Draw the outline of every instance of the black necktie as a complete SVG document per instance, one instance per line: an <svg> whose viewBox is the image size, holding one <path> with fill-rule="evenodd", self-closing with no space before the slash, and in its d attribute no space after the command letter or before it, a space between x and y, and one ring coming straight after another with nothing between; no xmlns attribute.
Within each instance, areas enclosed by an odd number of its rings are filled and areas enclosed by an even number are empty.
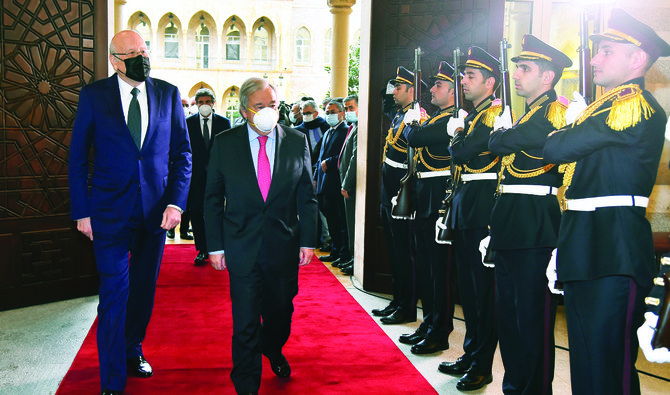
<svg viewBox="0 0 670 395"><path fill-rule="evenodd" d="M139 103L137 97L139 91L137 88L133 88L131 92L133 97L131 100L128 112L128 127L131 133L131 136L137 147L139 150L141 147L141 113Z"/></svg>
<svg viewBox="0 0 670 395"><path fill-rule="evenodd" d="M208 118L204 118L203 121L204 122L203 127L203 135L206 147L209 147L210 135L208 125Z"/></svg>

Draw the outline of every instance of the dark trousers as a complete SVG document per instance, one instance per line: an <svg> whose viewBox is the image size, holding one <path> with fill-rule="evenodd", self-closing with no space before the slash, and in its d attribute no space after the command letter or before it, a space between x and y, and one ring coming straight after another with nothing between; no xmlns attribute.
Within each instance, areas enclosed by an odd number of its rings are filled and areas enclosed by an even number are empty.
<svg viewBox="0 0 670 395"><path fill-rule="evenodd" d="M186 207L181 215L181 221L179 226L180 230L180 235L187 235L190 227L189 223L191 222L192 212L191 205L188 201Z"/></svg>
<svg viewBox="0 0 670 395"><path fill-rule="evenodd" d="M479 245L482 239L488 235L488 228L477 228L456 231L453 247L456 261L461 304L465 322L466 330L463 347L464 351L463 360L479 373L484 374L491 373L493 360L498 341L495 308L495 292L494 269L483 266Z"/></svg>
<svg viewBox="0 0 670 395"><path fill-rule="evenodd" d="M498 331L501 355L505 370L503 381L503 390L505 394L551 394L554 374L554 360L555 354L554 329L557 301L549 291L546 271L553 247L516 250L495 250L495 271Z"/></svg>
<svg viewBox="0 0 670 395"><path fill-rule="evenodd" d="M348 246L348 240L346 220L346 213L344 203L344 198L339 192L335 194L326 193L317 195L318 199L319 207L325 216L329 232L332 242L332 248L331 255L348 260L351 256Z"/></svg>
<svg viewBox="0 0 670 395"><path fill-rule="evenodd" d="M190 209L190 219L193 231L193 235L195 244L196 251L208 253L206 241L205 225L204 218L204 214L202 210Z"/></svg>
<svg viewBox="0 0 670 395"><path fill-rule="evenodd" d="M346 215L346 219L348 242L348 249L351 256L353 257L354 253L355 231L355 212L356 200L355 193L351 192L353 193L349 193L349 198L344 200Z"/></svg>
<svg viewBox="0 0 670 395"><path fill-rule="evenodd" d="M417 296L415 293L415 284L416 280L414 263L410 253L410 236L409 231L410 225L408 220L399 220L391 218L391 206L381 205L381 214L388 252L391 263L393 286L393 298L391 305L402 309L409 314L410 318L416 316L416 310Z"/></svg>
<svg viewBox="0 0 670 395"><path fill-rule="evenodd" d="M106 234L94 231L93 244L97 267L100 278L97 338L101 383L101 389L124 390L126 382L126 359L142 355L142 344L153 309L156 284L164 249L165 239L165 231L150 235L145 229L140 198L139 194L128 224L118 234Z"/></svg>
<svg viewBox="0 0 670 395"><path fill-rule="evenodd" d="M412 220L410 228L413 242L412 252L415 257L417 272L417 288L419 297L422 301L423 321L418 330L421 333L426 333L430 339L437 341L447 340L453 329L454 302L450 290L450 247L447 245L435 243L435 223L438 217L437 213L428 218Z"/></svg>
<svg viewBox="0 0 670 395"><path fill-rule="evenodd" d="M237 393L258 391L261 383L262 355L274 360L282 354L282 349L290 336L292 315L294 310L293 301L298 292L298 262L284 264L256 262L250 274L244 277L237 277L230 273L230 288L233 323L232 352L233 368L230 375Z"/></svg>
<svg viewBox="0 0 670 395"><path fill-rule="evenodd" d="M652 288L637 285L632 278L625 276L609 276L594 280L582 281L569 281L564 284L565 298L565 306L570 352L570 366L572 393L576 395L587 394L640 394L640 383L635 365L638 353L638 340L636 331L644 322L645 305L644 300Z"/></svg>

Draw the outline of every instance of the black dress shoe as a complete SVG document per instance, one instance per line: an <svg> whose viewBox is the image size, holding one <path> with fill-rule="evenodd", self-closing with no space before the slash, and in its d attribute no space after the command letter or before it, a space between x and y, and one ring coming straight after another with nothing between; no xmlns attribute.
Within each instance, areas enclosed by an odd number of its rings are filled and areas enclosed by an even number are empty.
<svg viewBox="0 0 670 395"><path fill-rule="evenodd" d="M319 260L323 262L331 262L336 260L340 257L337 255L329 254L331 255L327 255L319 257Z"/></svg>
<svg viewBox="0 0 670 395"><path fill-rule="evenodd" d="M347 275L353 275L354 268L353 263L340 268L342 269L341 270L342 274Z"/></svg>
<svg viewBox="0 0 670 395"><path fill-rule="evenodd" d="M319 249L322 252L331 252L332 250L332 242L329 238L329 240L325 241Z"/></svg>
<svg viewBox="0 0 670 395"><path fill-rule="evenodd" d="M144 357L141 355L133 358L127 358L127 371L132 374L136 376L145 378L153 376L153 370L151 366Z"/></svg>
<svg viewBox="0 0 670 395"><path fill-rule="evenodd" d="M101 392L102 395L119 395L123 393L123 391L113 390L108 390L106 389Z"/></svg>
<svg viewBox="0 0 670 395"><path fill-rule="evenodd" d="M167 238L170 239L174 239L175 237L175 230L173 229L169 229L167 232Z"/></svg>
<svg viewBox="0 0 670 395"><path fill-rule="evenodd" d="M341 257L331 263L331 265L332 267L341 268L344 266L345 266L351 262L353 262L353 259L351 258L345 258Z"/></svg>
<svg viewBox="0 0 670 395"><path fill-rule="evenodd" d="M194 265L197 266L201 266L206 264L206 260L209 258L208 253L202 252L198 252L198 253L194 261Z"/></svg>
<svg viewBox="0 0 670 395"><path fill-rule="evenodd" d="M414 354L431 354L440 351L449 349L449 344L448 339L442 340L434 340L427 337L424 340L417 344L412 346L411 351Z"/></svg>
<svg viewBox="0 0 670 395"><path fill-rule="evenodd" d="M393 306L390 303L389 305L382 309L375 309L371 310L371 313L375 316L386 317L394 313L397 309L397 307Z"/></svg>
<svg viewBox="0 0 670 395"><path fill-rule="evenodd" d="M271 368L274 374L278 377L282 378L286 378L290 377L291 373L291 369L289 364L284 355L282 353L278 359L270 360Z"/></svg>
<svg viewBox="0 0 670 395"><path fill-rule="evenodd" d="M386 317L382 317L380 321L385 324L400 324L408 322L412 322L416 321L416 316L412 317L400 309L398 309L392 314Z"/></svg>
<svg viewBox="0 0 670 395"><path fill-rule="evenodd" d="M409 334L404 334L399 337L399 342L404 344L411 345L415 345L419 343L425 339L426 335L426 334L417 330L413 333Z"/></svg>
<svg viewBox="0 0 670 395"><path fill-rule="evenodd" d="M468 391L480 389L493 381L492 374L483 375L476 372L470 369L457 383L456 388L462 391Z"/></svg>
<svg viewBox="0 0 670 395"><path fill-rule="evenodd" d="M194 240L194 237L192 235L188 234L180 234L180 239L185 240Z"/></svg>
<svg viewBox="0 0 670 395"><path fill-rule="evenodd" d="M438 371L442 373L453 375L459 375L459 376L463 375L467 372L470 367L470 363L464 361L462 357L460 357L454 362L442 362L438 367Z"/></svg>

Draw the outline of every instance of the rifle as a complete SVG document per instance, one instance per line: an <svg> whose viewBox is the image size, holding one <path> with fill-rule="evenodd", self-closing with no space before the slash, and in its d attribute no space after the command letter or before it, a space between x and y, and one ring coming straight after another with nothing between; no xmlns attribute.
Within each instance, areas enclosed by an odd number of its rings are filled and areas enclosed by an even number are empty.
<svg viewBox="0 0 670 395"><path fill-rule="evenodd" d="M580 36L579 59L579 68L580 72L579 77L579 92L584 98L587 104L592 103L595 97L595 93L592 78L592 67L590 66L591 56L591 51L589 47L588 18L586 7L583 7L580 13Z"/></svg>
<svg viewBox="0 0 670 395"><path fill-rule="evenodd" d="M503 111L506 106L510 106L510 111L512 105L511 101L510 78L508 64L508 54L507 49L511 47L511 46L505 38L500 42L500 64L501 86L501 95L502 105Z"/></svg>
<svg viewBox="0 0 670 395"><path fill-rule="evenodd" d="M393 204L391 214L394 219L413 219L415 215L415 210L412 210L411 198L412 196L412 186L414 179L415 165L414 158L415 150L408 145L407 154L407 171L405 175L400 181L400 187L397 195L392 201ZM416 104L420 104L422 89L420 58L422 54L421 48L417 47L415 50L414 87L414 101L412 105Z"/></svg>
<svg viewBox="0 0 670 395"><path fill-rule="evenodd" d="M448 179L447 184L446 195L442 202L443 204L439 212L442 214L436 226L436 236L435 241L439 244L451 244L455 237L455 232L451 224L451 211L455 188L460 181L460 168L455 165L452 160L451 167L451 172L452 176ZM460 48L457 47L453 52L453 61L454 73L453 77L454 85L454 108L453 117L458 118L460 109L462 108L461 83L460 74L460 59L461 55Z"/></svg>

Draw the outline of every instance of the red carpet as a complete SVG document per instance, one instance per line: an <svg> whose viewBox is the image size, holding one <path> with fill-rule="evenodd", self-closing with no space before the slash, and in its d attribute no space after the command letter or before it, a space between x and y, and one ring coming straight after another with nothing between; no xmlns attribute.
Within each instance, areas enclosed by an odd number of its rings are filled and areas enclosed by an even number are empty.
<svg viewBox="0 0 670 395"><path fill-rule="evenodd" d="M301 269L298 296L294 299L295 308L291 338L283 350L292 367L291 379L278 379L272 372L267 359L263 358L263 373L260 393L272 394L280 392L285 394L436 393L433 389L382 330L351 296L325 266L316 260ZM192 261L196 254L193 245L168 245L166 249L159 278L154 311L143 348L156 373L149 379L129 377L125 394L188 394L235 393L229 377L232 366L230 350L232 322L227 272L216 272L210 266L194 267ZM93 394L100 390L94 323L57 394Z"/></svg>

